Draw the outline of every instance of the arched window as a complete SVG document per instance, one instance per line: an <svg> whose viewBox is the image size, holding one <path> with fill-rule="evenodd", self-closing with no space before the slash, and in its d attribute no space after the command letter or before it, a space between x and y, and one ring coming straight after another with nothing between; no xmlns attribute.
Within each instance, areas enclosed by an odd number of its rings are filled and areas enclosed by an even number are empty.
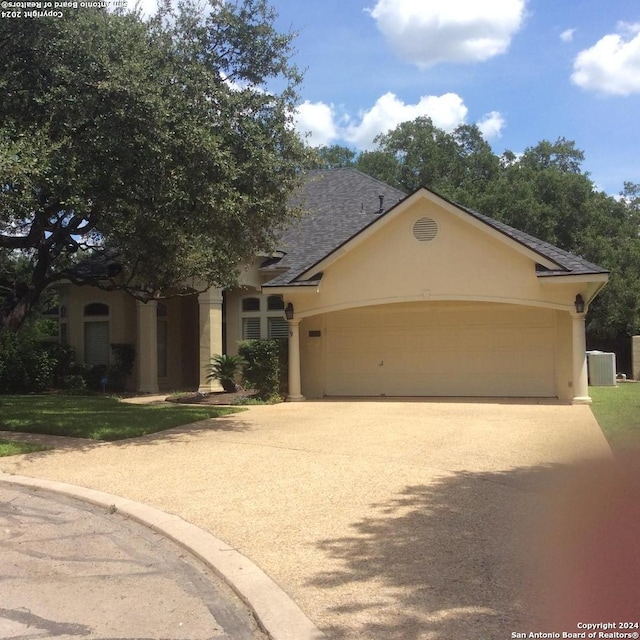
<svg viewBox="0 0 640 640"><path fill-rule="evenodd" d="M109 308L107 304L101 303L92 303L84 306L84 316L109 316Z"/></svg>
<svg viewBox="0 0 640 640"><path fill-rule="evenodd" d="M108 365L110 360L110 337L109 314L109 305L102 303L89 303L84 308L84 362L89 365L93 366L100 365Z"/></svg>

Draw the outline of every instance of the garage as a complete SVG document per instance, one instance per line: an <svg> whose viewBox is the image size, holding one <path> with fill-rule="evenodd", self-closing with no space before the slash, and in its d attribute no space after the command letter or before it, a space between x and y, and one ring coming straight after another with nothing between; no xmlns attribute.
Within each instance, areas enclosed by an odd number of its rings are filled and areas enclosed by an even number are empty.
<svg viewBox="0 0 640 640"><path fill-rule="evenodd" d="M491 303L424 302L407 304L391 304L359 308L327 314L324 319L325 352L324 357L325 393L329 396L447 396L556 397L556 380L554 347L556 340L555 311L550 309Z"/></svg>

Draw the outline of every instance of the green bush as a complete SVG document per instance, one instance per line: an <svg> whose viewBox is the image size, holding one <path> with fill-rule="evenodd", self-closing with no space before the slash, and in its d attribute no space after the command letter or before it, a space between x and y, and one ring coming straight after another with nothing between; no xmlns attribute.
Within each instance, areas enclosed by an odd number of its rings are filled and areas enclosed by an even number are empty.
<svg viewBox="0 0 640 640"><path fill-rule="evenodd" d="M247 386L256 390L258 399L271 401L279 397L280 377L279 346L277 340L250 340L240 343L239 354L245 363L243 369L244 380Z"/></svg>
<svg viewBox="0 0 640 640"><path fill-rule="evenodd" d="M27 329L18 333L0 330L0 393L23 393L43 390L52 384L54 376L55 362L48 350L48 345L42 343L35 332Z"/></svg>
<svg viewBox="0 0 640 640"><path fill-rule="evenodd" d="M69 377L75 360L75 354L73 348L69 345L55 342L53 343L50 342L43 345L52 360L53 366L53 377L51 384L57 388L67 388L65 385L65 378Z"/></svg>
<svg viewBox="0 0 640 640"><path fill-rule="evenodd" d="M107 369L106 374L108 381L108 386L111 390L118 391L124 391L127 386L127 381L133 370L136 352L134 344L122 343L123 344L113 343L111 347L113 355L113 364Z"/></svg>
<svg viewBox="0 0 640 640"><path fill-rule="evenodd" d="M86 383L85 379L82 375L76 374L71 374L63 377L60 384L60 388L71 393L77 392L81 392L86 390Z"/></svg>

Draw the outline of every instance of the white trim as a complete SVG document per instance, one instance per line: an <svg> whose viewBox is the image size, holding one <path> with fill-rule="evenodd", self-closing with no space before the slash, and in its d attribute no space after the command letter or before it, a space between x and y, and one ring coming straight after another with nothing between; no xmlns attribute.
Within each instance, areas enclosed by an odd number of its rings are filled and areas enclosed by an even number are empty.
<svg viewBox="0 0 640 640"><path fill-rule="evenodd" d="M546 308L567 312L575 311L573 303L567 304L556 303L540 300L492 296L467 296L440 294L432 295L426 290L422 296L389 297L356 301L300 311L296 311L296 317L303 318L344 310L390 304L397 304L417 302L446 302L491 303Z"/></svg>

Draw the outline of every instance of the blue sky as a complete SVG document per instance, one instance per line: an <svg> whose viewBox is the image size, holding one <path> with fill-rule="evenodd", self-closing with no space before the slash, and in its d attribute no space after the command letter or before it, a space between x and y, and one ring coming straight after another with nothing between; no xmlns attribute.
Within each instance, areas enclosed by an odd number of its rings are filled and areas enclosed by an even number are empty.
<svg viewBox="0 0 640 640"><path fill-rule="evenodd" d="M305 72L297 123L300 132L311 132L309 144L341 144L357 149L373 148L373 137L404 121L428 114L437 125L449 131L462 122L479 124L497 154L507 149L517 153L545 138L553 141L562 136L575 141L586 154L585 167L598 187L612 194L619 193L625 180L640 182L640 3L636 0L327 0L272 0L280 30L297 30L295 61Z"/></svg>

